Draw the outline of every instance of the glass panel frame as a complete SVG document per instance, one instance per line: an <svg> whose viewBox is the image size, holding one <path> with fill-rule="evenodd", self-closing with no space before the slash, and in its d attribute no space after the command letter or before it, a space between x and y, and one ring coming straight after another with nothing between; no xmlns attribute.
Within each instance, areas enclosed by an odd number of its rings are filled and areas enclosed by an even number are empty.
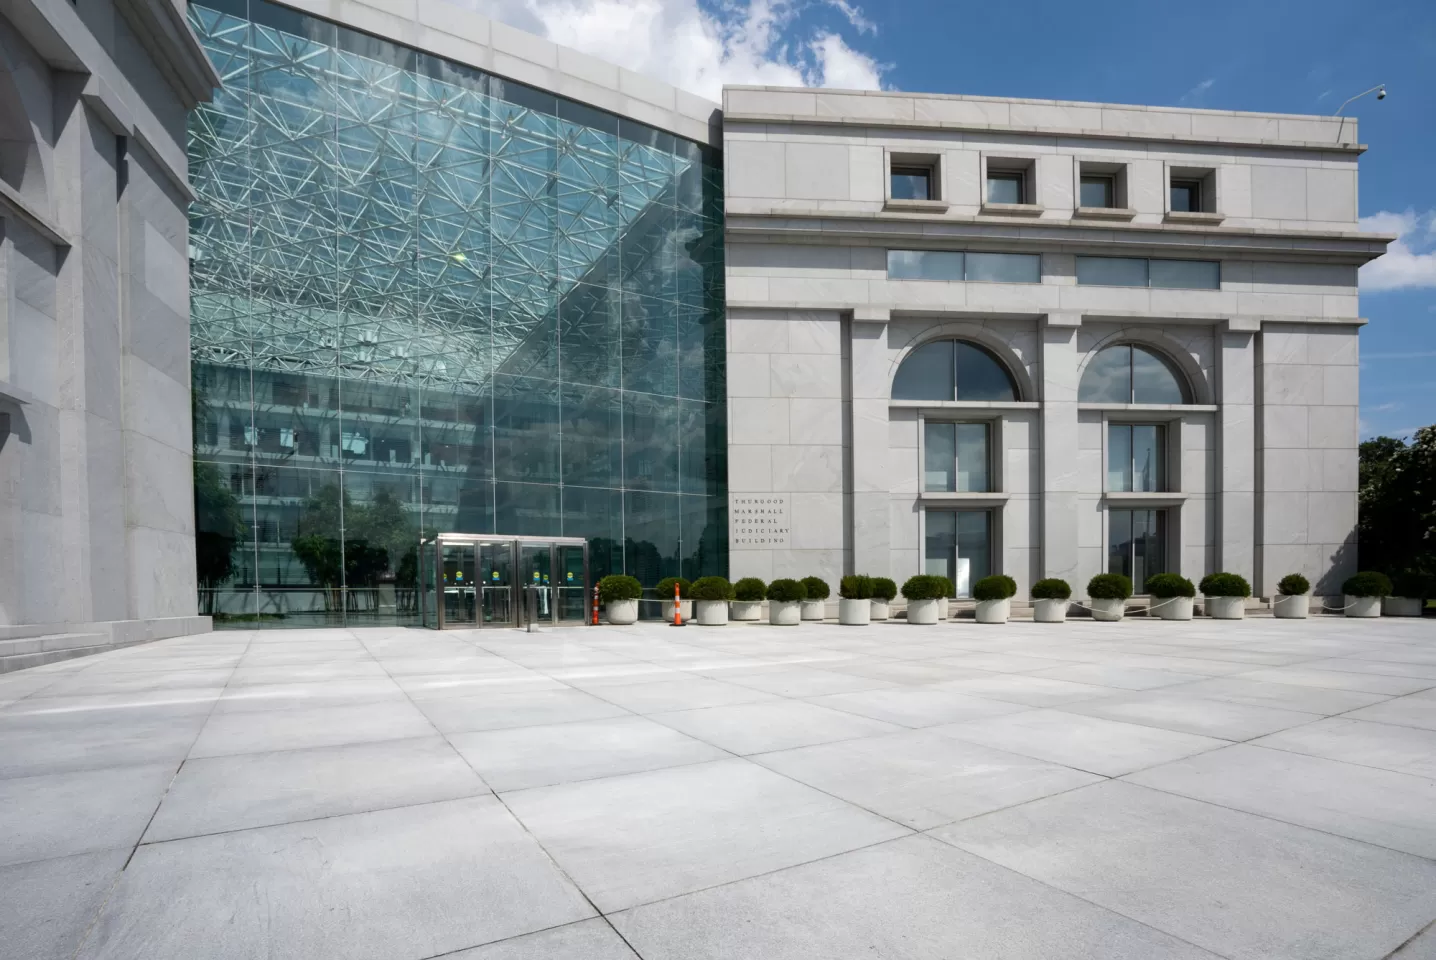
<svg viewBox="0 0 1436 960"><path fill-rule="evenodd" d="M934 177L933 168L924 166L895 164L891 167L890 178L890 198L894 200L915 200L926 201L935 199L932 192Z"/></svg>
<svg viewBox="0 0 1436 960"><path fill-rule="evenodd" d="M991 574L996 546L994 539L994 511L985 508L971 509L929 506L924 513L923 573L947 577L954 583L954 597L968 597L976 581Z"/></svg>
<svg viewBox="0 0 1436 960"><path fill-rule="evenodd" d="M1134 593L1145 594L1145 583L1150 577L1168 570L1168 541L1169 519L1167 510L1160 508L1108 508L1107 528L1108 546L1107 572L1123 574L1132 580Z"/></svg>
<svg viewBox="0 0 1436 960"><path fill-rule="evenodd" d="M1020 205L1028 202L1025 198L1025 175L1020 172L989 171L987 178L986 202L994 204L1009 204Z"/></svg>

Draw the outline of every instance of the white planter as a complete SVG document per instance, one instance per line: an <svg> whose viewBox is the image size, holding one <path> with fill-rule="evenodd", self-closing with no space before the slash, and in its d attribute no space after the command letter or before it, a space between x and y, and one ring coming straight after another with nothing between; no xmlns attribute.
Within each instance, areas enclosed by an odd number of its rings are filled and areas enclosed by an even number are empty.
<svg viewBox="0 0 1436 960"><path fill-rule="evenodd" d="M907 617L909 624L924 625L932 625L938 622L939 601L934 599L908 601Z"/></svg>
<svg viewBox="0 0 1436 960"><path fill-rule="evenodd" d="M1099 621L1110 622L1121 621L1125 610L1125 600L1117 599L1092 599L1090 603L1093 619Z"/></svg>
<svg viewBox="0 0 1436 960"><path fill-rule="evenodd" d="M729 601L717 600L700 600L696 602L697 621L698 625L727 625L729 617Z"/></svg>
<svg viewBox="0 0 1436 960"><path fill-rule="evenodd" d="M1345 613L1346 617L1369 618L1379 617L1381 613L1381 598L1375 597L1355 597L1348 595L1343 599L1346 606Z"/></svg>
<svg viewBox="0 0 1436 960"><path fill-rule="evenodd" d="M1061 599L1039 599L1034 601L1034 621L1040 623L1058 623L1065 622L1069 605L1069 600Z"/></svg>
<svg viewBox="0 0 1436 960"><path fill-rule="evenodd" d="M992 624L1002 624L1007 622L1010 614L1010 600L1006 598L998 600L978 601L976 604L975 615L977 623Z"/></svg>
<svg viewBox="0 0 1436 960"><path fill-rule="evenodd" d="M1193 598L1183 597L1177 597L1164 600L1153 600L1153 606L1158 617L1163 620L1180 621L1188 621L1193 619L1193 611L1194 605Z"/></svg>
<svg viewBox="0 0 1436 960"><path fill-rule="evenodd" d="M614 625L627 625L634 624L638 618L638 599L611 601L606 606L605 611L608 622Z"/></svg>
<svg viewBox="0 0 1436 960"><path fill-rule="evenodd" d="M798 625L801 621L801 601L778 602L769 600L769 624L774 625Z"/></svg>
<svg viewBox="0 0 1436 960"><path fill-rule="evenodd" d="M667 622L672 623L674 619L674 602L670 600L662 603L662 616ZM689 600L681 600L681 611L682 617L685 622L691 620L693 616L693 601Z"/></svg>
<svg viewBox="0 0 1436 960"><path fill-rule="evenodd" d="M1310 599L1307 594L1299 595L1278 595L1273 599L1272 608L1275 617L1283 619L1306 619L1309 615Z"/></svg>
<svg viewBox="0 0 1436 960"><path fill-rule="evenodd" d="M941 598L936 601L937 607L937 615L938 619L943 620L949 619L950 613L950 602L949 598Z"/></svg>
<svg viewBox="0 0 1436 960"><path fill-rule="evenodd" d="M1382 615L1396 617L1422 617L1425 603L1422 598L1390 597L1382 599Z"/></svg>
<svg viewBox="0 0 1436 960"><path fill-rule="evenodd" d="M826 600L805 600L801 602L801 619L805 621L822 621L825 617Z"/></svg>
<svg viewBox="0 0 1436 960"><path fill-rule="evenodd" d="M871 609L871 619L875 621L884 621L890 619L891 615L891 607L889 601L875 599L870 601Z"/></svg>
<svg viewBox="0 0 1436 960"><path fill-rule="evenodd" d="M839 598L839 623L843 625L869 625L874 604L868 599L857 599Z"/></svg>
<svg viewBox="0 0 1436 960"><path fill-rule="evenodd" d="M757 621L761 619L761 613L762 601L736 601L730 601L730 618L735 621Z"/></svg>
<svg viewBox="0 0 1436 960"><path fill-rule="evenodd" d="M1230 620L1239 620L1244 618L1246 598L1240 597L1206 597L1204 602L1206 614L1213 619Z"/></svg>

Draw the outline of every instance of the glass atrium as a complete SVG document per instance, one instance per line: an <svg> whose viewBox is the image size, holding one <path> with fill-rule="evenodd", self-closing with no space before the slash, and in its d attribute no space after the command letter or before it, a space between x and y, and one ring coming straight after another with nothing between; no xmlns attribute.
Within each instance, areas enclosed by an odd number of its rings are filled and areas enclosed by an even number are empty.
<svg viewBox="0 0 1436 960"><path fill-rule="evenodd" d="M418 544L443 532L585 538L593 578L625 571L651 587L662 576L727 574L722 200L720 154L699 144L494 76L258 0L214 0L190 7L191 22L224 80L224 88L190 120L191 270L199 612L216 614L216 625L417 624Z"/></svg>

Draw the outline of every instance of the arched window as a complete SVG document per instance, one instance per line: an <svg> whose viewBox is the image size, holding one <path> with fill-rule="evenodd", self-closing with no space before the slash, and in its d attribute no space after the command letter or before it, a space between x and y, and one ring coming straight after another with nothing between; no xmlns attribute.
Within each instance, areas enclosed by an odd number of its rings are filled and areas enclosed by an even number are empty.
<svg viewBox="0 0 1436 960"><path fill-rule="evenodd" d="M1190 402L1182 378L1167 359L1158 353L1145 347L1129 344L1120 344L1103 348L1091 361L1083 375L1079 390L1079 401L1090 403L1181 404Z"/></svg>
<svg viewBox="0 0 1436 960"><path fill-rule="evenodd" d="M1015 384L1008 370L986 348L962 340L939 340L922 345L910 353L898 370L894 381L892 397L897 400L964 401L1014 401L1018 396Z"/></svg>

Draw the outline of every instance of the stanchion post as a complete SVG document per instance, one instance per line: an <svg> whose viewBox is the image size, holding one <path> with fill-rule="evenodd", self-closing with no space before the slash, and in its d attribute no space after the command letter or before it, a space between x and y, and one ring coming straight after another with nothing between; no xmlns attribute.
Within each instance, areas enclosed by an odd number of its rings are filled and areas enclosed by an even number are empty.
<svg viewBox="0 0 1436 960"><path fill-rule="evenodd" d="M600 597L599 588L596 584L593 589L592 606L592 625L600 625L599 612L599 599Z"/></svg>

